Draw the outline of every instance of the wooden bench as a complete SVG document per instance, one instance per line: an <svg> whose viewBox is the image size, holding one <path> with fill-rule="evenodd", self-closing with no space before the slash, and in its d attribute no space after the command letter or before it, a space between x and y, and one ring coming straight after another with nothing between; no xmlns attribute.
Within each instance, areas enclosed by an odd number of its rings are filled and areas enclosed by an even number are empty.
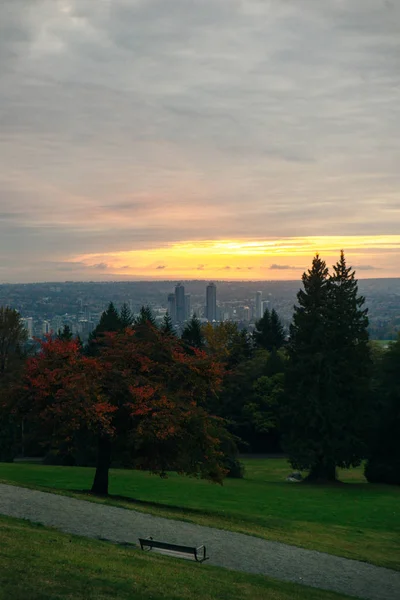
<svg viewBox="0 0 400 600"><path fill-rule="evenodd" d="M193 556L196 561L201 563L208 559L206 555L206 549L204 545L196 547L174 544L157 541L150 537L148 538L139 538L140 546L142 550L150 551L154 548L155 549L175 554L177 556L182 555L189 556Z"/></svg>

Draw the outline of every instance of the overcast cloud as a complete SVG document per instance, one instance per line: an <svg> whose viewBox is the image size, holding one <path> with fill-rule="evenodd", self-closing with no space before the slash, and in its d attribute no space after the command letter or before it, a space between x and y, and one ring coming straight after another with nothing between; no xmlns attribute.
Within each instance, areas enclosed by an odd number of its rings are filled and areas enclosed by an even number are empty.
<svg viewBox="0 0 400 600"><path fill-rule="evenodd" d="M270 239L275 237L400 235L400 1L379 0L1 0L0 7L0 281L63 279L71 264L74 276L83 278L88 269L78 256L145 249L188 240ZM364 267L365 275L400 275L399 247L375 266L367 255ZM107 260L91 267L99 279L111 269ZM279 271L287 269L284 258L269 268ZM165 267L157 263L160 276ZM193 271L200 267L194 259Z"/></svg>

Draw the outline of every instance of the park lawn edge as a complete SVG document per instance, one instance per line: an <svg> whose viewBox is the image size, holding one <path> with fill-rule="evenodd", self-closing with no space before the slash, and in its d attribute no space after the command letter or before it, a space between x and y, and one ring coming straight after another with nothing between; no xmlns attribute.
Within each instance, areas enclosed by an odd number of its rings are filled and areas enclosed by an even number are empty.
<svg viewBox="0 0 400 600"><path fill-rule="evenodd" d="M229 516L196 509L171 506L169 509L154 502L147 503L127 498L122 500L112 495L104 497L91 494L89 490L75 491L0 479L0 483L70 497L79 500L131 510L164 518L191 523L216 529L231 531L267 540L316 551L378 566L400 571L400 561L389 559L385 560L374 556L370 553L366 556L364 547L364 553L355 552L343 546L337 546L338 541L342 543L341 530L340 526L333 526L325 527L320 524L314 524L306 523L308 530L306 538L299 539L300 536L294 536L282 531L267 530L259 527L253 523L248 523L243 517L243 525L237 523ZM332 533L334 530L333 541L328 545L325 541L321 541L316 537L321 530ZM312 536L309 535L311 529L315 530Z"/></svg>
<svg viewBox="0 0 400 600"><path fill-rule="evenodd" d="M0 572L0 600L24 600L28 591L30 600L39 600L61 598L72 598L80 600L130 599L134 588L135 599L180 600L193 598L193 588L197 588L204 600L230 599L235 600L347 600L353 597L334 592L290 582L284 582L262 575L244 573L206 564L200 565L194 562L143 552L133 545L117 543L74 535L22 519L0 516L0 530L2 541L0 552L4 569Z"/></svg>

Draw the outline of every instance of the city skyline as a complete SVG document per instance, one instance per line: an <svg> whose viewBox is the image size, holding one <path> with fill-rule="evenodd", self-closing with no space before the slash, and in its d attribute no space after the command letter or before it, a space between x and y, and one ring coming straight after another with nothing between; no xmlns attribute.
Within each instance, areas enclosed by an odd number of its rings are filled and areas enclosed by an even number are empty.
<svg viewBox="0 0 400 600"><path fill-rule="evenodd" d="M225 0L112 0L38 0L4 0L0 6L0 283L41 281L162 280L298 280L318 251L330 267L343 249L360 278L400 277L400 94L400 3L390 0L325 0Z"/></svg>
<svg viewBox="0 0 400 600"><path fill-rule="evenodd" d="M174 282L147 281L143 282L62 283L58 284L44 283L0 286L0 305L15 307L21 315L30 337L42 337L49 323L53 332L58 332L66 323L74 334L86 340L94 326L99 322L102 313L112 300L118 311L127 303L133 315L138 316L143 306L150 306L157 324L161 325L167 312L173 317L170 300L175 304ZM251 327L257 319L257 292L261 292L262 311L275 309L288 327L293 315L293 310L300 285L299 281L239 282L220 282L215 282L218 293L215 322L230 321L238 323L240 327ZM380 279L360 281L360 293L366 297L369 312L371 339L394 339L398 330L399 319L398 315L400 283L399 279ZM194 313L204 323L207 319L207 282L198 280L184 283L185 293L186 323ZM185 323L175 323L180 332ZM190 297L190 305L186 300Z"/></svg>

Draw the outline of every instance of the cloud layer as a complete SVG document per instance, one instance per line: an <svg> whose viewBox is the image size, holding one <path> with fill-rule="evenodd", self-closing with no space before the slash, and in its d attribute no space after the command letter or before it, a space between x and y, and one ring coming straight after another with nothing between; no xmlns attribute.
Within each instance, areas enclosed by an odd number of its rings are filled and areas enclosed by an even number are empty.
<svg viewBox="0 0 400 600"><path fill-rule="evenodd" d="M400 218L400 3L388 0L168 0L97 0L29 0L3 0L0 7L0 246L1 280L61 279L72 264L74 277L103 277L114 270L107 254L158 248L181 242L211 240L256 240L313 236L366 236L399 234ZM379 267L378 275L400 275L398 250L380 252L376 266L365 248L365 266ZM90 254L104 256L89 268L79 257ZM193 274L197 276L204 259L199 255L193 261ZM287 264L276 257L274 273ZM158 273L165 276L168 265Z"/></svg>

